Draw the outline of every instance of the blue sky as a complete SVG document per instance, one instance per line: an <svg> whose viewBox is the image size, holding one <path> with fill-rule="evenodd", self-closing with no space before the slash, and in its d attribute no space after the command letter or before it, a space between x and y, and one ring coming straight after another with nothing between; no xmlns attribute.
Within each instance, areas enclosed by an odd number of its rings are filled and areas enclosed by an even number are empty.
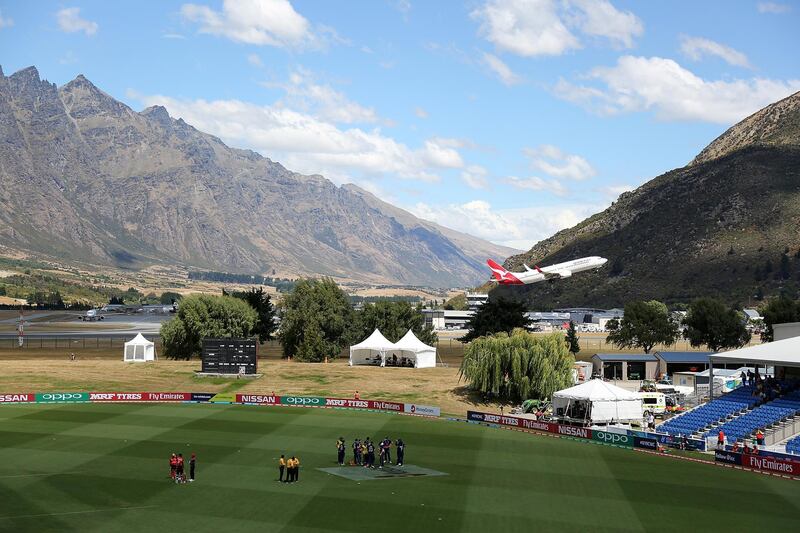
<svg viewBox="0 0 800 533"><path fill-rule="evenodd" d="M154 104L237 147L251 148L297 172L322 174L339 184L352 182L401 207L442 224L521 249L608 206L622 192L685 163L725 129L765 105L800 90L800 1L736 1L476 0L466 1L364 0L354 1L254 0L194 2L68 0L64 2L0 2L0 62L6 75L33 64L44 78L61 85L82 73L105 91L138 110Z"/></svg>

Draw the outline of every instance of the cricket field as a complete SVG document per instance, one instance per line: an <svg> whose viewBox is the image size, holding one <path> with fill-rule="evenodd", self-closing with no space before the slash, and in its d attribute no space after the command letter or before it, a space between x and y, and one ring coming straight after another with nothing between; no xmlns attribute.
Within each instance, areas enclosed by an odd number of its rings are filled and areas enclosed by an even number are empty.
<svg viewBox="0 0 800 533"><path fill-rule="evenodd" d="M446 531L504 532L514 531L800 531L800 484L795 481L604 446L456 422L389 414L343 410L192 404L53 404L0 406L0 532L233 531L368 531L372 533ZM349 461L352 438L401 438L407 443L406 462L417 473L432 471L434 475L341 476L330 472L336 469L336 438L346 438ZM197 481L177 486L168 479L168 459L171 452L197 453ZM298 484L277 482L279 454L297 455L302 463Z"/></svg>

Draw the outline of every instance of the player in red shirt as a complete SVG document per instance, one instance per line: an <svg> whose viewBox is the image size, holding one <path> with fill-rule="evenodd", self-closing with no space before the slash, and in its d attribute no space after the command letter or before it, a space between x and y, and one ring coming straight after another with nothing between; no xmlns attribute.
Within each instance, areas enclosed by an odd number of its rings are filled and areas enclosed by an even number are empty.
<svg viewBox="0 0 800 533"><path fill-rule="evenodd" d="M181 483L185 481L184 470L184 460L182 454L179 453L177 457L176 480L176 482Z"/></svg>

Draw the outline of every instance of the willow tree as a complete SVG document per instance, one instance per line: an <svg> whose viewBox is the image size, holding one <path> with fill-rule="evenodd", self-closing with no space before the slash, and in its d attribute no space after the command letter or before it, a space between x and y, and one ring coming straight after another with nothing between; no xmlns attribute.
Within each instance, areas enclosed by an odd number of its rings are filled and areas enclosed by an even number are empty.
<svg viewBox="0 0 800 533"><path fill-rule="evenodd" d="M467 346L460 370L460 375L473 389L485 394L493 394L502 400L519 401L531 398L540 399L549 398L556 391L572 385L572 370L574 363L574 358L570 353L562 335L554 334L546 336L538 336L521 329L517 329L510 335L503 333L477 339Z"/></svg>

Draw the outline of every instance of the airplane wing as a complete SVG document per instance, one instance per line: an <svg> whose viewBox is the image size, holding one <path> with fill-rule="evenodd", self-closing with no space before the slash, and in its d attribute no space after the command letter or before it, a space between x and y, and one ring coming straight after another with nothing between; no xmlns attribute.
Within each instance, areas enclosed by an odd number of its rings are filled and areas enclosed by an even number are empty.
<svg viewBox="0 0 800 533"><path fill-rule="evenodd" d="M567 278L572 276L572 271L568 270L555 271L551 272L546 272L541 269L537 264L534 269L544 276L546 280L558 279L563 278Z"/></svg>

